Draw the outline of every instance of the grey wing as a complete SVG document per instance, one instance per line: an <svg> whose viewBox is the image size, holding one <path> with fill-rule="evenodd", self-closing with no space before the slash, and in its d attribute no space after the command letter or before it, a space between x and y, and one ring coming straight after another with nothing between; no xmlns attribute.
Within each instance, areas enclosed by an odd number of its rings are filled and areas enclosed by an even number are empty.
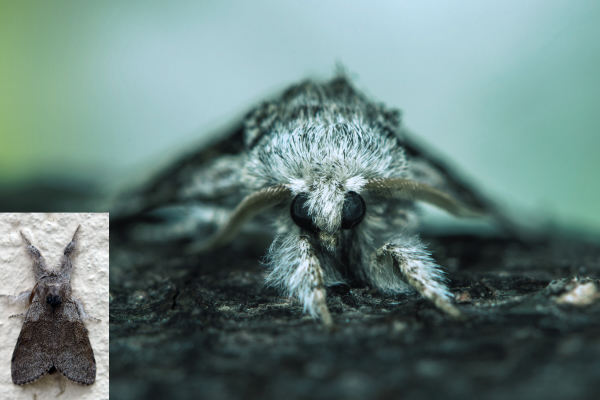
<svg viewBox="0 0 600 400"><path fill-rule="evenodd" d="M412 179L432 186L450 195L474 211L491 217L499 226L502 230L514 236L522 237L524 235L523 228L519 226L500 209L498 205L478 190L441 158L413 139L409 133L403 131L401 136L409 163Z"/></svg>
<svg viewBox="0 0 600 400"><path fill-rule="evenodd" d="M451 195L474 210L483 213L491 213L496 207L471 185L450 166L438 156L415 141L407 132L403 131L402 136L403 143L409 163L412 178L419 182L430 185Z"/></svg>
<svg viewBox="0 0 600 400"><path fill-rule="evenodd" d="M51 305L35 298L28 311L14 350L11 365L12 379L15 384L20 385L26 384L34 381L45 375L53 365L52 354L51 337L54 328L53 323Z"/></svg>
<svg viewBox="0 0 600 400"><path fill-rule="evenodd" d="M228 217L230 213L245 196L240 178L246 155L244 143L244 125L240 122L220 136L219 140L208 146L198 149L183 157L157 175L146 186L122 196L111 210L111 227L132 239L159 243L205 237L216 230Z"/></svg>
<svg viewBox="0 0 600 400"><path fill-rule="evenodd" d="M192 152L181 158L153 178L141 188L121 196L111 211L111 219L120 220L126 219L160 207L192 201L198 201L221 202L235 192L239 183L238 178L240 170L240 165L244 155L243 124L239 123L219 138L219 140L208 146Z"/></svg>
<svg viewBox="0 0 600 400"><path fill-rule="evenodd" d="M70 380L85 385L90 385L94 383L96 374L96 364L93 352L88 336L87 330L79 316L76 305L73 301L65 301L55 310L53 324L54 322L54 333L52 336L53 357L54 365L59 372Z"/></svg>

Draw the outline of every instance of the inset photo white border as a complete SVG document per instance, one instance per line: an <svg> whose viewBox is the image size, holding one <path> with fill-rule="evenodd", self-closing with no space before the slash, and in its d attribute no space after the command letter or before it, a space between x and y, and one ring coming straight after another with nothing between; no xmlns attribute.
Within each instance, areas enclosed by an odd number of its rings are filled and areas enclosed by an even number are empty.
<svg viewBox="0 0 600 400"><path fill-rule="evenodd" d="M5 400L28 399L55 399L58 395L63 400L103 400L109 398L109 213L0 213L0 294L15 296L34 287L36 283L33 268L34 263L26 248L27 245L20 232L42 253L48 268L59 269L66 245L67 247L79 225L76 253L72 256L73 266L70 283L72 290L72 297L81 300L85 312L95 319L87 319L83 322L86 328L96 362L96 381L89 386L72 382L58 372L46 375L31 383L20 386L14 384L11 377L11 358L24 322L25 316L9 317L16 314L27 314L28 305L20 305L5 297L0 297L0 398Z"/></svg>

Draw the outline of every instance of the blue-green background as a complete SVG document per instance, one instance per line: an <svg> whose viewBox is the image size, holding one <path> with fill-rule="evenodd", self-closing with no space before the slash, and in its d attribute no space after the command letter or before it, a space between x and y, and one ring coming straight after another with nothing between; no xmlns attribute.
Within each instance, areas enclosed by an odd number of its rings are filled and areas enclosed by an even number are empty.
<svg viewBox="0 0 600 400"><path fill-rule="evenodd" d="M0 185L49 174L71 174L114 186L159 165L192 145L207 140L205 134L237 117L257 101L305 77L330 78L337 60L345 64L358 87L376 99L403 110L406 125L451 160L490 193L528 216L540 216L556 223L593 231L600 230L600 4L598 0L406 1L0 1Z"/></svg>

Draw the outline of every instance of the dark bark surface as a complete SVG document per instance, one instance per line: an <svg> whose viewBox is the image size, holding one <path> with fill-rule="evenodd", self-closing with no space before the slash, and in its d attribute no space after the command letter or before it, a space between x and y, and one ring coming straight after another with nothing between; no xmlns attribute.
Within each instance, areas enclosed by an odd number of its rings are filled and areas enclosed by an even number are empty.
<svg viewBox="0 0 600 400"><path fill-rule="evenodd" d="M406 399L449 398L524 399L597 398L600 387L600 300L594 292L600 282L600 245L559 236L531 244L507 238L465 235L423 236L438 263L448 269L451 287L467 320L453 321L414 293L386 296L368 288L330 287L328 303L338 330L331 335L304 313L299 302L281 297L275 289L264 287L265 268L258 262L265 249L264 245L237 246L204 257L179 254L177 246L137 246L119 240L119 235L111 235L111 399L188 398L232 399L261 398L294 399L366 399Z"/></svg>
<svg viewBox="0 0 600 400"><path fill-rule="evenodd" d="M281 297L275 289L264 287L265 268L258 262L268 247L269 241L234 246L203 257L180 254L181 245L141 246L123 240L115 224L111 226L110 302L111 400L172 399L238 399L261 398L294 399L435 399L596 399L600 390L600 300L597 295L600 275L600 244L569 235L555 236L532 244L510 238L469 235L431 235L423 237L437 262L449 271L450 285L467 320L453 321L414 293L386 296L367 288L331 287L327 302L338 328L337 333L327 334L321 325L302 313L300 303ZM36 184L10 190L0 190L0 208L4 211L91 211L98 195L87 187Z"/></svg>

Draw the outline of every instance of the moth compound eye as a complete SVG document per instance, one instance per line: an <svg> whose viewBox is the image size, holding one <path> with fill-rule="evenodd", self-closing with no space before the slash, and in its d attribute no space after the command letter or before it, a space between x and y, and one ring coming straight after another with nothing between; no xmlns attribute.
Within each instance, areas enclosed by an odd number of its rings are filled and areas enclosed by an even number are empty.
<svg viewBox="0 0 600 400"><path fill-rule="evenodd" d="M363 219L365 215L366 210L366 206L364 201L362 197L358 194L354 192L348 192L345 198L342 211L342 229L351 229L358 225Z"/></svg>
<svg viewBox="0 0 600 400"><path fill-rule="evenodd" d="M308 207L305 203L308 201L308 197L306 193L301 193L296 196L292 202L291 207L291 217L295 224L304 229L310 230L314 232L318 230L314 225L311 217L308 212Z"/></svg>
<svg viewBox="0 0 600 400"><path fill-rule="evenodd" d="M46 299L47 303L51 305L52 306L56 306L61 304L62 302L61 298L57 295L53 295L49 294Z"/></svg>

